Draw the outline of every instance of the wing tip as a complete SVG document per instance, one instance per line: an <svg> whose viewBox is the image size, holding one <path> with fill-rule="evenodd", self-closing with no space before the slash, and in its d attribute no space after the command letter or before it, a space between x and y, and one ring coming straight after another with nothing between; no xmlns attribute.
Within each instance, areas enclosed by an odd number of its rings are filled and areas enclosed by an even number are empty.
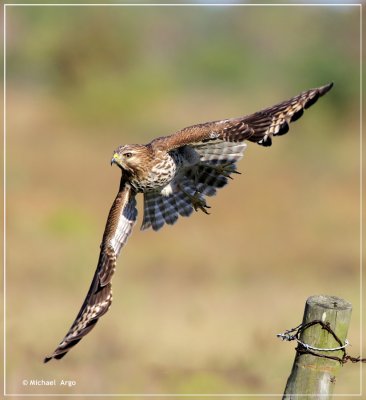
<svg viewBox="0 0 366 400"><path fill-rule="evenodd" d="M303 106L304 109L307 109L317 102L318 99L324 95L329 91L330 91L334 84L335 83L331 82L323 86L319 87L315 89L311 89L311 90L307 92L309 93L308 97L304 105ZM292 116L291 121L292 122L302 116L302 111L298 117L294 119ZM294 117L296 114L295 112Z"/></svg>
<svg viewBox="0 0 366 400"><path fill-rule="evenodd" d="M47 364L50 360L55 359L59 360L60 359L66 355L67 351L56 355L54 354L50 356L46 356L43 361L43 363Z"/></svg>
<svg viewBox="0 0 366 400"><path fill-rule="evenodd" d="M334 81L327 84L307 91L302 92L298 97L304 96L304 102L301 108L296 111L291 115L290 120L285 122L280 128L278 132L274 133L273 132L273 136L277 136L285 134L289 131L289 127L288 122L293 122L299 119L303 115L304 111L310 107L317 102L317 100L331 90L334 85ZM272 145L272 140L271 138L272 134L267 134L259 140L256 140L259 145L263 146L268 147Z"/></svg>
<svg viewBox="0 0 366 400"><path fill-rule="evenodd" d="M319 95L322 96L332 89L333 85L334 87L334 82L331 82L327 84L318 88Z"/></svg>

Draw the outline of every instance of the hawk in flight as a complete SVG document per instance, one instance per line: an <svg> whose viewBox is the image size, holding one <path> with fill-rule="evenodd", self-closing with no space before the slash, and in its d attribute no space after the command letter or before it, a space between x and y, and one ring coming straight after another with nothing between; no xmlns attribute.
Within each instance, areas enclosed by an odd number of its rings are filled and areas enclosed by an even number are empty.
<svg viewBox="0 0 366 400"><path fill-rule="evenodd" d="M94 327L100 317L108 311L112 301L111 280L115 270L117 257L130 235L137 218L136 195L142 192L144 196L144 212L142 229L151 228L158 231L165 224L173 225L180 216L188 217L194 210L201 210L207 214L206 196L213 196L219 188L225 186L233 173L237 173L236 164L242 157L247 145L245 141L255 142L263 146L271 146L273 137L285 134L289 129L289 124L302 116L304 109L308 108L331 89L334 84L330 83L324 86L306 91L288 100L247 116L197 124L183 129L169 136L156 138L147 145L125 145L118 147L114 153L111 163L117 165L122 172L119 190L109 213L100 249L98 264L88 293L74 322L64 338L52 354L44 359L45 363L54 358L59 360Z"/></svg>

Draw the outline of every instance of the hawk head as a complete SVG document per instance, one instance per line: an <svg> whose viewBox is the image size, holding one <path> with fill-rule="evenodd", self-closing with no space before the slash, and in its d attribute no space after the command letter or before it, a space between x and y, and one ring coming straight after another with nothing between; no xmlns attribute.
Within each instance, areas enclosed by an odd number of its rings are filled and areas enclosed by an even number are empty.
<svg viewBox="0 0 366 400"><path fill-rule="evenodd" d="M127 145L119 146L114 152L113 156L111 160L111 165L115 164L123 170L128 171L134 173L141 169L141 166L146 165L146 162L150 160L151 157L149 153L147 146L134 144L135 145Z"/></svg>

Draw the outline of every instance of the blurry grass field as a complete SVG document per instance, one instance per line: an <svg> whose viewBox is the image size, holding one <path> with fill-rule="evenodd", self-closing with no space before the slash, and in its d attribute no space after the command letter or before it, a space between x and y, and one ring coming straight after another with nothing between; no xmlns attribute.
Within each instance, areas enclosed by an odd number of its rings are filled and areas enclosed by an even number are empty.
<svg viewBox="0 0 366 400"><path fill-rule="evenodd" d="M354 308L349 336L354 356L360 353L359 254L359 152L358 9L354 7L334 8L213 8L41 8L8 8L7 165L7 391L11 393L282 393L294 356L293 344L281 343L274 335L300 323L306 297L316 294L339 295L352 303ZM157 233L135 231L121 254L113 283L114 301L110 310L99 322L95 329L61 361L42 365L42 359L62 339L82 303L96 265L105 219L118 187L120 171L108 165L112 152L119 144L147 142L191 124L250 113L334 79L336 87L292 126L288 135L278 138L270 149L251 144L238 168L243 173L208 202L212 207L210 216L199 213ZM336 382L336 393L358 393L361 373L358 365L345 365ZM74 388L23 387L22 379L76 379ZM143 218L140 198L139 221Z"/></svg>

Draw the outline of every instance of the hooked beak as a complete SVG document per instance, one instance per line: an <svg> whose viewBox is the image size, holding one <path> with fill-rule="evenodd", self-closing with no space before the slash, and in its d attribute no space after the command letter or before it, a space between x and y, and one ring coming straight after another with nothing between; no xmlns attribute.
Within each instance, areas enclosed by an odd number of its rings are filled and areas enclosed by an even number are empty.
<svg viewBox="0 0 366 400"><path fill-rule="evenodd" d="M111 167L113 164L117 164L117 166L121 167L120 161L121 159L121 155L120 157L119 153L114 153L114 154L111 160Z"/></svg>

